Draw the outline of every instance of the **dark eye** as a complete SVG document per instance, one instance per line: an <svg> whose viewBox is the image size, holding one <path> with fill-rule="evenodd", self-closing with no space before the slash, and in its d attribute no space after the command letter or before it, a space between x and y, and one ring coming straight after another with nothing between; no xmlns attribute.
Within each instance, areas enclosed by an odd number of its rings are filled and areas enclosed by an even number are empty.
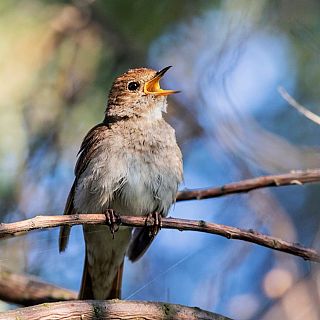
<svg viewBox="0 0 320 320"><path fill-rule="evenodd" d="M136 91L140 86L141 85L137 82L129 82L128 87L129 90L132 91Z"/></svg>

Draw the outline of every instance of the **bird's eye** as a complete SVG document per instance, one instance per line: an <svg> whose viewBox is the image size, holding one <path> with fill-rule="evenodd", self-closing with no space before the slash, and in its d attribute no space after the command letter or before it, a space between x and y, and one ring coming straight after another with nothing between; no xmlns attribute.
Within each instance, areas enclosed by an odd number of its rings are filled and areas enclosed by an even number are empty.
<svg viewBox="0 0 320 320"><path fill-rule="evenodd" d="M140 86L141 85L137 82L129 82L128 87L129 90L132 91L136 91Z"/></svg>

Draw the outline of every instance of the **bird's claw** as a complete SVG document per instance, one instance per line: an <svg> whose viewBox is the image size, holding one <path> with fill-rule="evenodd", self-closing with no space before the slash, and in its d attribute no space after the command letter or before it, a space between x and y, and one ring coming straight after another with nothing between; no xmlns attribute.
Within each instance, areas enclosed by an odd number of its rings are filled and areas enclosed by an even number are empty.
<svg viewBox="0 0 320 320"><path fill-rule="evenodd" d="M162 215L158 212L148 213L146 220L146 227L147 225L150 229L149 230L149 236L151 237L155 237L161 229L162 227Z"/></svg>
<svg viewBox="0 0 320 320"><path fill-rule="evenodd" d="M109 226L112 237L114 240L114 235L119 229L120 221L120 216L112 209L107 209L106 213L105 211L106 224Z"/></svg>

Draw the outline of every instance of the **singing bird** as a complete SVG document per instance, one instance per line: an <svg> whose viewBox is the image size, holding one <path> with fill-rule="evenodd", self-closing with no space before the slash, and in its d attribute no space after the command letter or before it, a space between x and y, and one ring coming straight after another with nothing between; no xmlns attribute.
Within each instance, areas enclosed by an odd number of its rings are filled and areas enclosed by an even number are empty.
<svg viewBox="0 0 320 320"><path fill-rule="evenodd" d="M106 225L87 225L83 227L85 242L85 260L79 299L105 299L120 298L123 267L125 255L133 262L140 258L151 243L161 223L161 216L166 216L175 199L179 183L182 181L182 155L176 141L174 129L163 119L162 114L167 109L167 96L179 91L161 89L159 81L170 67L166 67L160 71L144 68L132 69L120 76L114 81L109 94L103 122L92 128L83 140L75 168L75 179L68 197L64 214L87 213L106 213ZM114 224L117 220L117 214L149 217L152 213L155 222L153 232L146 228L120 227L114 235ZM60 253L66 249L71 227L63 226L60 231L59 246Z"/></svg>

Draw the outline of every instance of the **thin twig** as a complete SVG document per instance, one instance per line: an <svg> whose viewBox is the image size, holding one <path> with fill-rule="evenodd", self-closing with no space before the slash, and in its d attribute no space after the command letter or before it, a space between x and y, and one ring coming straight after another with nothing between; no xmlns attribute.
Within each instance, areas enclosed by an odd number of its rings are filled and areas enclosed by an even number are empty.
<svg viewBox="0 0 320 320"><path fill-rule="evenodd" d="M300 185L308 183L316 182L320 182L320 169L311 169L305 170L293 171L289 173L277 175L262 176L257 178L249 179L236 182L217 187L203 189L193 190L183 190L178 193L176 201L192 200L196 200L205 199L223 196L231 194L241 193L248 192L252 190L257 189L268 187L275 187L291 185Z"/></svg>
<svg viewBox="0 0 320 320"><path fill-rule="evenodd" d="M155 320L166 319L171 320L175 319L179 320L198 320L202 319L213 320L231 320L229 318L197 308L188 307L180 305L174 304L152 302L111 300L107 301L91 300L86 301L74 301L51 303L47 303L36 306L23 308L11 311L0 313L0 320L13 320L22 319L26 320L55 319L80 319L84 320L101 319L136 319Z"/></svg>
<svg viewBox="0 0 320 320"><path fill-rule="evenodd" d="M278 89L278 91L283 98L284 99L289 103L289 105L293 107L307 118L317 124L320 125L320 116L319 116L312 112L308 109L296 101L286 90L286 89L281 86L279 86Z"/></svg>
<svg viewBox="0 0 320 320"><path fill-rule="evenodd" d="M206 222L205 221L169 218L162 218L162 228L175 229L182 231L195 231L219 235L229 239L236 239L253 243L276 250L288 253L311 261L320 262L320 255L313 249L303 247L298 244L290 243L281 239L265 235L252 230L244 230L229 226ZM34 230L50 228L65 225L71 226L83 224L106 224L106 218L104 214L76 214L78 215L58 216L38 216L34 218L12 223L4 224L0 224L0 238L5 238L17 235ZM121 225L125 226L140 227L145 227L146 220L145 217L129 216L121 216Z"/></svg>

